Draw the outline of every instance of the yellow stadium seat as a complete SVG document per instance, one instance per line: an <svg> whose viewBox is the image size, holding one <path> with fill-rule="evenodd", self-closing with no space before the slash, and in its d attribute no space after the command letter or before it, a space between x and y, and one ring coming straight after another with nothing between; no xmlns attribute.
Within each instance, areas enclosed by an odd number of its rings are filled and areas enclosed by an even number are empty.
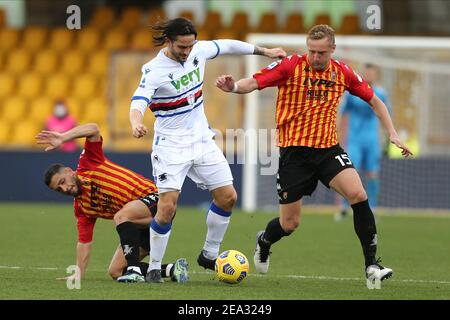
<svg viewBox="0 0 450 320"><path fill-rule="evenodd" d="M10 135L11 127L9 123L5 121L0 119L0 144L6 144L10 143Z"/></svg>
<svg viewBox="0 0 450 320"><path fill-rule="evenodd" d="M210 30L212 32L216 32L223 29L224 27L222 23L222 18L220 12L214 11L208 11L205 18L202 28Z"/></svg>
<svg viewBox="0 0 450 320"><path fill-rule="evenodd" d="M122 128L126 128L127 124L129 127L129 115L130 109L131 97L127 98L122 98L115 104L114 109L112 109L113 116L112 118L114 122L114 128L118 129Z"/></svg>
<svg viewBox="0 0 450 320"><path fill-rule="evenodd" d="M278 27L277 16L275 13L269 12L271 13L265 13L261 16L257 27L255 31L261 33L277 33L278 31Z"/></svg>
<svg viewBox="0 0 450 320"><path fill-rule="evenodd" d="M20 121L27 115L25 114L26 108L26 102L24 98L22 97L17 96L13 96L5 100L3 104L3 109L1 117L4 120L12 123L13 122Z"/></svg>
<svg viewBox="0 0 450 320"><path fill-rule="evenodd" d="M72 47L72 43L77 32L77 31L70 30L64 27L58 27L60 28L55 28L51 30L49 45L50 48L59 52L64 52L68 50Z"/></svg>
<svg viewBox="0 0 450 320"><path fill-rule="evenodd" d="M105 122L106 122L106 118L108 111L107 105L105 99L101 97L97 97L97 98L87 101L84 108L83 120L81 122L85 123L92 122L98 123Z"/></svg>
<svg viewBox="0 0 450 320"><path fill-rule="evenodd" d="M105 29L109 28L115 24L116 20L116 15L113 8L105 6L103 7L99 7L94 13L89 23L89 26L95 27L101 29Z"/></svg>
<svg viewBox="0 0 450 320"><path fill-rule="evenodd" d="M38 27L33 27L28 27L24 29L23 34L23 38L21 43L23 48L30 50L38 50L43 47L43 46L46 41L48 32L46 28Z"/></svg>
<svg viewBox="0 0 450 320"><path fill-rule="evenodd" d="M314 25L326 24L327 25L331 26L331 18L328 14L325 13L316 15L314 21Z"/></svg>
<svg viewBox="0 0 450 320"><path fill-rule="evenodd" d="M115 151L124 152L136 152L140 151L147 152L152 143L151 138L151 136L147 135L141 139L137 139L131 136L118 138L119 139L114 140L113 147Z"/></svg>
<svg viewBox="0 0 450 320"><path fill-rule="evenodd" d="M140 9L136 7L126 7L121 14L120 19L119 26L129 31L130 30L135 29L140 27L142 14Z"/></svg>
<svg viewBox="0 0 450 320"><path fill-rule="evenodd" d="M42 86L42 77L35 73L28 73L21 77L20 76L20 80L18 82L19 86L17 94L28 99L34 98L38 96L40 94Z"/></svg>
<svg viewBox="0 0 450 320"><path fill-rule="evenodd" d="M302 14L298 13L291 13L287 18L286 22L284 26L281 31L284 33L290 33L294 34L305 33L304 21L304 17Z"/></svg>
<svg viewBox="0 0 450 320"><path fill-rule="evenodd" d="M19 43L20 37L20 31L16 29L11 29L7 28L9 29L0 29L0 50L5 51L11 50L17 47Z"/></svg>
<svg viewBox="0 0 450 320"><path fill-rule="evenodd" d="M182 17L189 20L193 23L194 23L194 25L196 24L194 15L192 11L188 10L184 10L180 12L179 17Z"/></svg>
<svg viewBox="0 0 450 320"><path fill-rule="evenodd" d="M243 33L247 33L250 29L249 19L247 13L243 11L237 11L233 16L230 28L236 32L241 34Z"/></svg>
<svg viewBox="0 0 450 320"><path fill-rule="evenodd" d="M225 29L216 33L213 39L240 39L240 34L236 33L234 30L230 29Z"/></svg>
<svg viewBox="0 0 450 320"><path fill-rule="evenodd" d="M45 96L49 98L50 99L57 99L65 97L68 95L70 87L69 86L69 78L67 75L60 73L56 74L53 74L48 77L46 82L45 92Z"/></svg>
<svg viewBox="0 0 450 320"><path fill-rule="evenodd" d="M72 50L63 55L62 56L62 62L60 71L68 75L73 76L77 76L84 70L85 66L85 55L81 52L77 50Z"/></svg>
<svg viewBox="0 0 450 320"><path fill-rule="evenodd" d="M114 50L123 49L127 47L127 36L126 32L122 29L116 28L117 29L113 29L106 31L104 42L104 48L108 50Z"/></svg>
<svg viewBox="0 0 450 320"><path fill-rule="evenodd" d="M217 39L221 38L221 33L235 34L236 36L237 37L233 39L245 40L246 35L250 31L249 20L248 16L246 12L239 11L234 14L230 25L227 27L221 30L219 30L216 36Z"/></svg>
<svg viewBox="0 0 450 320"><path fill-rule="evenodd" d="M108 84L108 79L105 77L103 77L97 80L97 92L95 95L95 97L105 97L107 96Z"/></svg>
<svg viewBox="0 0 450 320"><path fill-rule="evenodd" d="M209 30L201 29L197 29L197 39L200 40L213 40L215 39L211 38L212 36Z"/></svg>
<svg viewBox="0 0 450 320"><path fill-rule="evenodd" d="M140 28L133 32L131 36L130 46L132 49L139 50L150 50L155 47L154 46L152 40L152 32L150 28Z"/></svg>
<svg viewBox="0 0 450 320"><path fill-rule="evenodd" d="M4 9L0 9L0 28L2 28L6 26L7 24L6 14Z"/></svg>
<svg viewBox="0 0 450 320"><path fill-rule="evenodd" d="M109 52L106 50L99 50L101 51L97 51L91 55L90 54L89 65L89 73L93 74L94 75L104 77L108 71L110 56Z"/></svg>
<svg viewBox="0 0 450 320"><path fill-rule="evenodd" d="M93 52L99 48L101 44L101 35L99 30L94 28L84 28L79 31L75 32L77 33L77 48L82 51L85 52Z"/></svg>
<svg viewBox="0 0 450 320"><path fill-rule="evenodd" d="M78 120L82 117L83 111L83 106L80 100L72 96L65 99L67 107L68 107L70 115L72 115L78 123L80 121Z"/></svg>
<svg viewBox="0 0 450 320"><path fill-rule="evenodd" d="M43 97L39 97L30 101L29 104L30 108L29 109L29 114L28 119L33 121L42 126L48 118L52 115L55 102L55 100L44 96Z"/></svg>
<svg viewBox="0 0 450 320"><path fill-rule="evenodd" d="M38 73L43 75L47 75L55 72L56 69L58 65L57 66L58 61L58 57L55 51L47 49L48 50L41 51L36 54L35 58L34 67L34 71Z"/></svg>
<svg viewBox="0 0 450 320"><path fill-rule="evenodd" d="M341 25L337 32L339 34L359 34L360 32L359 23L359 19L358 15L354 14L351 14L343 16L342 20Z"/></svg>
<svg viewBox="0 0 450 320"><path fill-rule="evenodd" d="M21 121L16 124L13 127L11 140L12 144L20 146L32 147L36 148L39 146L35 142L35 137L40 128L32 121Z"/></svg>
<svg viewBox="0 0 450 320"><path fill-rule="evenodd" d="M16 84L15 78L11 75L7 73L0 73L0 99L8 98L12 93L15 88L15 82Z"/></svg>
<svg viewBox="0 0 450 320"><path fill-rule="evenodd" d="M29 70L31 59L30 52L24 49L16 49L11 51L10 51L5 69L8 71L15 73L15 74L24 73Z"/></svg>
<svg viewBox="0 0 450 320"><path fill-rule="evenodd" d="M71 95L76 98L82 100L91 99L95 97L99 94L97 88L97 80L95 76L89 74L85 74L74 79L73 88Z"/></svg>
<svg viewBox="0 0 450 320"><path fill-rule="evenodd" d="M148 26L152 26L161 21L164 21L167 17L165 12L163 8L158 8L154 9L151 9L148 14L146 24L144 25Z"/></svg>

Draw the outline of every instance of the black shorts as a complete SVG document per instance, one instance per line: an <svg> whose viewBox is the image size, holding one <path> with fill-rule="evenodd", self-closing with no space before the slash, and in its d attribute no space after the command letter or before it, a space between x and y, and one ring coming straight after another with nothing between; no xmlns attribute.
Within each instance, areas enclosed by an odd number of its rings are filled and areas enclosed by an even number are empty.
<svg viewBox="0 0 450 320"><path fill-rule="evenodd" d="M149 209L153 218L155 217L157 210L157 204L159 199L159 195L157 193L153 193L148 195L147 196L140 199L139 200L143 202Z"/></svg>
<svg viewBox="0 0 450 320"><path fill-rule="evenodd" d="M338 173L347 168L353 168L353 165L345 151L338 144L329 148L316 148L296 146L280 148L279 166L277 180L277 191L280 204L288 204L299 200L305 195L311 195L316 188L319 180L328 188L330 182Z"/></svg>

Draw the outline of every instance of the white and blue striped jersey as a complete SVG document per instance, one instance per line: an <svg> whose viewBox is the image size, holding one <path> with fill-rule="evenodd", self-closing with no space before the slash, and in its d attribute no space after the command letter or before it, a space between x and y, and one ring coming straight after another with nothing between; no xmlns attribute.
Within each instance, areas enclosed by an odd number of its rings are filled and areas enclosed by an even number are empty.
<svg viewBox="0 0 450 320"><path fill-rule="evenodd" d="M214 136L214 132L210 129L204 111L202 91L206 60L214 58L221 54L252 54L255 46L236 40L217 40L213 41L198 41L194 45L187 61L181 63L171 59L165 55L166 48L161 49L157 56L142 67L142 76L141 81L131 100L131 109L137 109L143 114L148 107L155 115L154 133L154 145L164 140L168 143L178 145L189 145L196 142L210 140Z"/></svg>

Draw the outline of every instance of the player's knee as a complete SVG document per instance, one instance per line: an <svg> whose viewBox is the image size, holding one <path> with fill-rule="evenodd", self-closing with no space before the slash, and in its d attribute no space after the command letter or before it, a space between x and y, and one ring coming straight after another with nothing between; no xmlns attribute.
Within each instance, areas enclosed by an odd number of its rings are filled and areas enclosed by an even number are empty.
<svg viewBox="0 0 450 320"><path fill-rule="evenodd" d="M115 214L113 218L116 225L118 225L124 222L129 220L127 216L126 211L121 210Z"/></svg>
<svg viewBox="0 0 450 320"><path fill-rule="evenodd" d="M296 230L300 224L299 217L288 217L290 218L286 218L280 219L280 223L283 230L284 231L289 234L290 234Z"/></svg>
<svg viewBox="0 0 450 320"><path fill-rule="evenodd" d="M108 270L108 272L110 276L113 280L115 280L122 275L122 271L124 270L120 270L116 268L112 267L111 266Z"/></svg>
<svg viewBox="0 0 450 320"><path fill-rule="evenodd" d="M176 210L176 204L172 202L167 202L161 203L162 202L158 203L158 208L157 215L156 217L158 222L167 224L171 222L174 214Z"/></svg>
<svg viewBox="0 0 450 320"><path fill-rule="evenodd" d="M355 190L349 194L349 198L347 200L352 204L358 203L367 200L367 194L364 189L357 189L359 190Z"/></svg>
<svg viewBox="0 0 450 320"><path fill-rule="evenodd" d="M216 199L215 200L216 204L220 207L227 211L231 211L232 209L235 205L237 201L237 194L235 190L234 189L229 191L224 194L220 198Z"/></svg>

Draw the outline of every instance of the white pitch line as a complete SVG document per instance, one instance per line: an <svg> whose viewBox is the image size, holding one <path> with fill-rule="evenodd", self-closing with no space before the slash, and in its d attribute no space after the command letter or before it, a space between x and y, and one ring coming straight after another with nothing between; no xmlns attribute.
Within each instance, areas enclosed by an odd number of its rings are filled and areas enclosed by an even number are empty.
<svg viewBox="0 0 450 320"><path fill-rule="evenodd" d="M319 276L295 275L273 275L253 274L249 274L249 276L254 277L275 277L282 278L305 279L323 280L342 281L361 281L365 280L364 278L350 277L341 277ZM450 284L450 281L442 280L431 280L409 279L389 279L389 282L401 282L433 284ZM11 269L15 270L22 269L47 270L52 270L50 271L58 270L62 270L65 268L49 267L32 267L10 266L0 266L0 269ZM206 272L190 271L190 273L195 274L207 274L212 275L212 272ZM98 272L102 272L107 270L90 269L90 271Z"/></svg>
<svg viewBox="0 0 450 320"><path fill-rule="evenodd" d="M346 281L364 281L364 278L348 277L340 277L318 276L294 275L270 275L269 277L289 278L300 279L308 279L323 280ZM421 283L446 284L450 284L450 281L440 280L430 280L408 279L389 279L389 282L404 282ZM266 275L258 274L249 274L249 276L256 277L267 277ZM190 273L199 274L211 274L206 272L194 272L196 271Z"/></svg>

